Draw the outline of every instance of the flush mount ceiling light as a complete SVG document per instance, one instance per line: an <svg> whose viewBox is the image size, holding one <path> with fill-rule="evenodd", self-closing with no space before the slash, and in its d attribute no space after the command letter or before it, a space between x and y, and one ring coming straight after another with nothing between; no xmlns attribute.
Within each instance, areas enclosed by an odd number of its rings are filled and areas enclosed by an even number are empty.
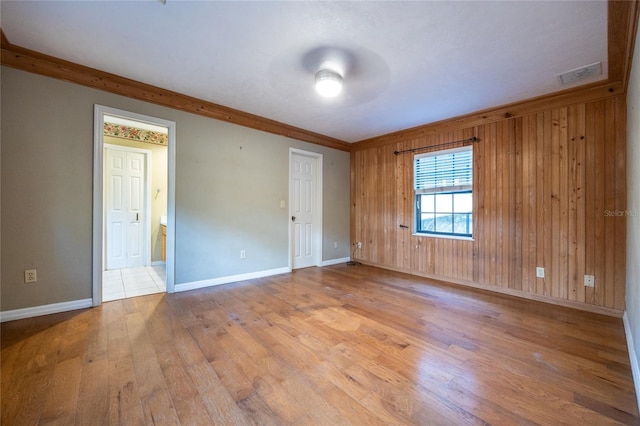
<svg viewBox="0 0 640 426"><path fill-rule="evenodd" d="M342 90L343 80L342 76L336 72L328 69L322 69L315 74L315 86L316 90L321 96L326 97L334 97L338 95Z"/></svg>

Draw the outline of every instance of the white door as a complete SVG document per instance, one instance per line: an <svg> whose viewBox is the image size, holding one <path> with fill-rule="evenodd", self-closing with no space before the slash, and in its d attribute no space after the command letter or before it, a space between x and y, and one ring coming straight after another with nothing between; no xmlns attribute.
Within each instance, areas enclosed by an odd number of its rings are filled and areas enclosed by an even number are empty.
<svg viewBox="0 0 640 426"><path fill-rule="evenodd" d="M105 202L106 214L106 269L114 269L144 266L144 208L146 164L145 153L106 148L106 180Z"/></svg>
<svg viewBox="0 0 640 426"><path fill-rule="evenodd" d="M293 269L308 267L316 264L315 241L315 217L317 208L316 203L317 174L315 158L293 153L291 157L291 209L293 228Z"/></svg>

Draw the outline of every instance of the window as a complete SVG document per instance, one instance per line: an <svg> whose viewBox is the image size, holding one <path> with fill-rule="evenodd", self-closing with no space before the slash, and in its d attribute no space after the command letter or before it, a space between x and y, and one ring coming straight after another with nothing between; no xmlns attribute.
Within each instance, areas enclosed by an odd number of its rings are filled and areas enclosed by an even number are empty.
<svg viewBox="0 0 640 426"><path fill-rule="evenodd" d="M472 192L473 174L473 160L472 146L416 155L414 159L414 179L416 223L416 233L471 237L473 228L473 196Z"/></svg>

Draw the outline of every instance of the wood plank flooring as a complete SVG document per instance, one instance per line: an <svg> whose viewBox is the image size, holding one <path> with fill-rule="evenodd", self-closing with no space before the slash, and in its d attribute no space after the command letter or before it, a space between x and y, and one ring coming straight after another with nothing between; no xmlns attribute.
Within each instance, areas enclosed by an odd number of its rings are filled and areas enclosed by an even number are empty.
<svg viewBox="0 0 640 426"><path fill-rule="evenodd" d="M105 303L98 308L2 323L1 396L2 425L42 425L163 424L202 425L287 424L354 425L563 424L577 425L640 424L622 323L619 319L432 282L421 278L365 266L337 266L299 270L294 273L172 295L159 294Z"/></svg>

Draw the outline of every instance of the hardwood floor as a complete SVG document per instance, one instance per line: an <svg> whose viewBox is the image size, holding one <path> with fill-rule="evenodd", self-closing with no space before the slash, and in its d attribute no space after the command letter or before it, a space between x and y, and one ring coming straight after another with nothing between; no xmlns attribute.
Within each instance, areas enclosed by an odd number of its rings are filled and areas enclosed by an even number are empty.
<svg viewBox="0 0 640 426"><path fill-rule="evenodd" d="M2 377L1 412L3 425L194 424L312 424L333 425L418 424L422 425L501 424L640 424L622 320L550 305L434 283L425 279L369 267L341 265L300 270L290 274L171 295L158 294L105 303L101 307L2 324Z"/></svg>

